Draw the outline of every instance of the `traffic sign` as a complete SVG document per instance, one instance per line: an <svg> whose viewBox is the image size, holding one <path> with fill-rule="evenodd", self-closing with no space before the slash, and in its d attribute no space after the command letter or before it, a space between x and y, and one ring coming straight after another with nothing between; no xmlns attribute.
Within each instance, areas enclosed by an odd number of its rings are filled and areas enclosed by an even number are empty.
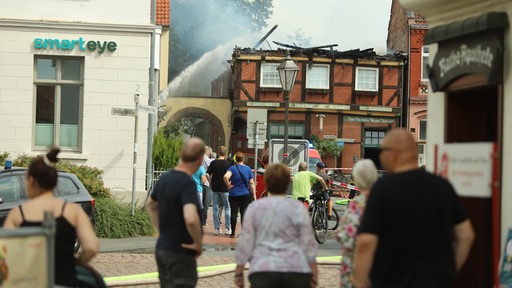
<svg viewBox="0 0 512 288"><path fill-rule="evenodd" d="M157 108L152 106L148 106L139 104L138 107L139 110L146 112L150 114L156 114L157 112Z"/></svg>
<svg viewBox="0 0 512 288"><path fill-rule="evenodd" d="M135 109L131 108L113 107L111 110L111 115L124 116L129 116L134 117L135 115Z"/></svg>

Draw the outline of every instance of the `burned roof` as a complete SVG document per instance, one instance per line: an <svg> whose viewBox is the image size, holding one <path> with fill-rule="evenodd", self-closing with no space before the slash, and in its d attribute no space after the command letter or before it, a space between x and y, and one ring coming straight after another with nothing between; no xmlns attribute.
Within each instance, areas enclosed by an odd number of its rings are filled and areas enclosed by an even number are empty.
<svg viewBox="0 0 512 288"><path fill-rule="evenodd" d="M327 47L331 46L331 49L327 49L315 47L309 48L303 48L299 47L288 49L267 50L261 49L235 47L233 50L233 60L243 55L256 55L267 56L284 57L289 50L289 52L291 57L304 57L306 58L319 57L335 59L357 59L380 60L391 60L400 61L405 59L405 55L401 53L390 54L386 55L378 55L373 48L363 49L365 50L357 49L353 49L344 51L340 51L332 49L335 45L326 45L321 47ZM289 45L285 47L292 47Z"/></svg>

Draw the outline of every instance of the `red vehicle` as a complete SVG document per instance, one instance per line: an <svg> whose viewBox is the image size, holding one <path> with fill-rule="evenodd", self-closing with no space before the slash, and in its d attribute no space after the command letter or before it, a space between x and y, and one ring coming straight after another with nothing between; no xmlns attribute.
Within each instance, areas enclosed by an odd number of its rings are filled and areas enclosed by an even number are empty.
<svg viewBox="0 0 512 288"><path fill-rule="evenodd" d="M266 186L264 180L264 173L266 165L262 160L258 157L256 170L254 166L255 162L254 160L255 154L245 153L245 157L244 164L248 166L252 169L256 179L256 195L258 200L261 196L266 190ZM321 158L319 152L315 149L310 148L308 152L309 157L308 166L309 171L316 172L316 163L321 162Z"/></svg>
<svg viewBox="0 0 512 288"><path fill-rule="evenodd" d="M265 182L264 181L264 173L266 164L258 157L257 162L257 166L255 170L255 155L253 154L248 153L244 153L245 155L244 164L248 166L252 169L255 176L256 184L256 195L258 199L261 198L261 194L266 190Z"/></svg>

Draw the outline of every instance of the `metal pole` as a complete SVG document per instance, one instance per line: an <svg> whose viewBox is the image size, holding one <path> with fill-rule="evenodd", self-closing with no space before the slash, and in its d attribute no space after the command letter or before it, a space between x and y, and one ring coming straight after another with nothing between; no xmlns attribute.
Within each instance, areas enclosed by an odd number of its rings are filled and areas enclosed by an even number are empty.
<svg viewBox="0 0 512 288"><path fill-rule="evenodd" d="M132 217L134 215L135 207L135 198L136 178L137 156L137 144L138 132L137 134L138 126L138 114L139 98L139 94L135 94L134 96L135 106L135 115L134 140L133 161L133 167L132 186L132 190L131 209L131 213Z"/></svg>
<svg viewBox="0 0 512 288"><path fill-rule="evenodd" d="M288 117L289 97L289 91L284 90L285 104L285 119L284 134L284 138L283 157L283 163L287 165L289 164L288 159Z"/></svg>
<svg viewBox="0 0 512 288"><path fill-rule="evenodd" d="M153 30L151 34L150 61L149 73L148 94L148 106L155 107L155 67L155 63L156 27L156 0L151 0L151 23L153 26ZM153 143L154 128L155 118L157 116L150 113L148 115L148 125L147 146L146 169L146 188L148 192L152 184L153 170L152 155L153 151L152 147Z"/></svg>
<svg viewBox="0 0 512 288"><path fill-rule="evenodd" d="M254 138L255 146L255 150L254 154L255 154L254 160L255 174L253 179L256 186L257 182L256 178L257 179L256 175L258 168L258 133L258 125L259 121L256 121L255 124Z"/></svg>

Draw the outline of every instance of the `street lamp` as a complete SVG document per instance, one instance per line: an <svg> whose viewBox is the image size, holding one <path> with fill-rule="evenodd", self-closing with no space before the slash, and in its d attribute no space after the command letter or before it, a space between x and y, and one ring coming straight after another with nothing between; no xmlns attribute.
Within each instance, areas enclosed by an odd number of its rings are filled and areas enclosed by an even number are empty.
<svg viewBox="0 0 512 288"><path fill-rule="evenodd" d="M289 93L292 89L294 85L296 76L299 69L296 63L292 59L288 50L286 56L284 60L277 68L279 75L282 88L283 88L285 104L285 117L284 138L283 157L283 161L285 164L289 164L288 157L288 117L289 97Z"/></svg>

